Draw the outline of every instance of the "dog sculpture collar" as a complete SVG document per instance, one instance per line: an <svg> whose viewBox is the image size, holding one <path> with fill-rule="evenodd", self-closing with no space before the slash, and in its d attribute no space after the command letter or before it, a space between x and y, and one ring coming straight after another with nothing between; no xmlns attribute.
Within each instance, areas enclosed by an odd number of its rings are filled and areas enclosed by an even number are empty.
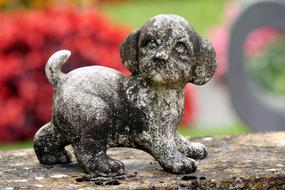
<svg viewBox="0 0 285 190"><path fill-rule="evenodd" d="M70 55L70 51L64 50L59 51L50 57L46 66L46 75L54 90L53 101L53 112L51 121L42 127L36 134L34 138L34 149L41 164L69 163L71 159L70 154L65 150L65 146L71 144L74 150L75 157L80 164L88 173L106 176L113 176L125 173L124 165L121 161L110 158L106 153L107 149L111 147L129 147L143 150L151 154L166 171L173 173L190 173L195 171L197 167L196 159L203 159L207 154L205 146L199 143L191 142L177 133L176 130L183 112L184 102L184 89L186 84L190 82L199 85L205 84L212 77L216 67L216 61L215 52L211 44L206 40L200 37L188 22L181 17L174 15L159 15L152 18L141 28L129 34L121 46L121 59L126 68L132 72L132 76L127 77L112 69L99 66L82 67L65 74L61 72L61 67Z"/></svg>

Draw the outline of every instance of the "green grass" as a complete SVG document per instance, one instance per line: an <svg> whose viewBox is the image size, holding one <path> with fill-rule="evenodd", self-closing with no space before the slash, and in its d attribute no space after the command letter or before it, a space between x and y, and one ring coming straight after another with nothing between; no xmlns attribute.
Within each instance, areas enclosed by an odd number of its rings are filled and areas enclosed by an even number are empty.
<svg viewBox="0 0 285 190"><path fill-rule="evenodd" d="M179 128L178 130L182 135L186 136L197 137L206 136L210 136L229 135L242 134L250 132L250 129L240 122L235 122L237 123L232 123L231 125L218 127L214 126L210 126L204 127L202 126L198 127L194 127L190 128L184 127Z"/></svg>
<svg viewBox="0 0 285 190"><path fill-rule="evenodd" d="M135 0L120 3L116 3L106 4L102 6L103 11L108 15L114 20L129 26L135 28L142 26L148 19L158 14L177 14L183 17L188 20L199 33L204 34L210 28L216 24L220 21L223 13L224 6L227 0L200 0L202 1L194 0Z"/></svg>
<svg viewBox="0 0 285 190"><path fill-rule="evenodd" d="M12 150L19 149L32 148L32 141L23 141L21 142L12 143L6 144L0 144L0 150Z"/></svg>

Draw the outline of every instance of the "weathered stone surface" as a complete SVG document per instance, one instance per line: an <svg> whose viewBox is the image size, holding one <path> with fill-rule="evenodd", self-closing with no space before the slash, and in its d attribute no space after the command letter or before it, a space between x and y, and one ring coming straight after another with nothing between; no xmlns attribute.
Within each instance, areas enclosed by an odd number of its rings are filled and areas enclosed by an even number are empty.
<svg viewBox="0 0 285 190"><path fill-rule="evenodd" d="M129 77L125 76L113 69L97 66L82 67L67 73L62 73L61 68L70 55L70 51L64 50L60 51L51 56L45 68L47 77L53 88L53 109L51 121L45 125L34 135L34 149L41 164L70 163L70 154L65 150L65 146L71 144L74 150L74 155L82 167L89 173L104 176L113 176L125 174L124 164L119 160L109 158L106 152L111 147L128 147L143 150L152 155L166 171L173 173L191 173L197 170L197 162L193 159L200 159L206 157L207 153L205 146L199 143L189 141L175 132L182 116L184 105L184 89L186 84L190 82L197 85L202 85L209 81L213 75L216 68L216 58L214 48L206 39L202 38L186 20L178 15L159 15L152 18L142 27L129 35L122 44L120 50L122 62L133 74Z"/></svg>
<svg viewBox="0 0 285 190"><path fill-rule="evenodd" d="M106 178L92 179L94 181L86 181L78 182L75 180L82 180L83 172L75 160L71 163L58 165L40 165L32 149L4 152L0 152L0 189L18 189L22 188L35 189L39 188L46 189L196 189L219 190L227 190L250 189L256 190L271 189L269 190L285 189L285 132L270 133L253 134L238 136L214 137L216 138L208 137L197 139L197 141L207 145L209 154L207 158L199 161L199 166L197 171L192 174L182 175L172 174L165 172L153 158L145 152L133 149L121 148L111 149L108 153L110 157L117 159L122 160L125 165L127 174L136 174L123 179L110 180L106 182ZM116 184L120 185L95 185L101 182L103 183Z"/></svg>

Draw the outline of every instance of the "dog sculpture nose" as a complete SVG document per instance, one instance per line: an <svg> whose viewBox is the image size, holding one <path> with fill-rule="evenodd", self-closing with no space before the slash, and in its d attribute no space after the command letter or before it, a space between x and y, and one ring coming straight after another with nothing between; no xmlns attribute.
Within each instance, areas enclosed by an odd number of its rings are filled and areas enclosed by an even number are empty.
<svg viewBox="0 0 285 190"><path fill-rule="evenodd" d="M167 53L164 51L160 51L156 53L154 58L158 60L160 60L167 61L169 57Z"/></svg>

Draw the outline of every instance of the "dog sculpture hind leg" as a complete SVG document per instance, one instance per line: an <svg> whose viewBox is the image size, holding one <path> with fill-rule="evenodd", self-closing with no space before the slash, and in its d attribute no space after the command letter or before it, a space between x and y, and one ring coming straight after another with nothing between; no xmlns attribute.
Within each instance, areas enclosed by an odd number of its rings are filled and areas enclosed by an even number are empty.
<svg viewBox="0 0 285 190"><path fill-rule="evenodd" d="M49 60L46 66L46 74L49 81L52 85L54 90L53 101L53 112L51 122L40 129L36 134L34 138L34 148L38 158L42 164L59 163L66 163L70 161L70 155L63 149L67 144L71 144L74 150L74 153L78 161L88 173L95 173L99 175L119 175L125 172L123 162L109 158L106 152L109 147L109 142L114 141L112 136L119 132L118 125L114 122L121 121L116 119L118 113L123 113L124 107L122 106L126 102L120 93L122 84L117 81L123 81L125 77L120 73L112 69L97 66L85 67L74 70L67 74L61 73L61 67L70 54L67 50L63 50L54 54Z"/></svg>

